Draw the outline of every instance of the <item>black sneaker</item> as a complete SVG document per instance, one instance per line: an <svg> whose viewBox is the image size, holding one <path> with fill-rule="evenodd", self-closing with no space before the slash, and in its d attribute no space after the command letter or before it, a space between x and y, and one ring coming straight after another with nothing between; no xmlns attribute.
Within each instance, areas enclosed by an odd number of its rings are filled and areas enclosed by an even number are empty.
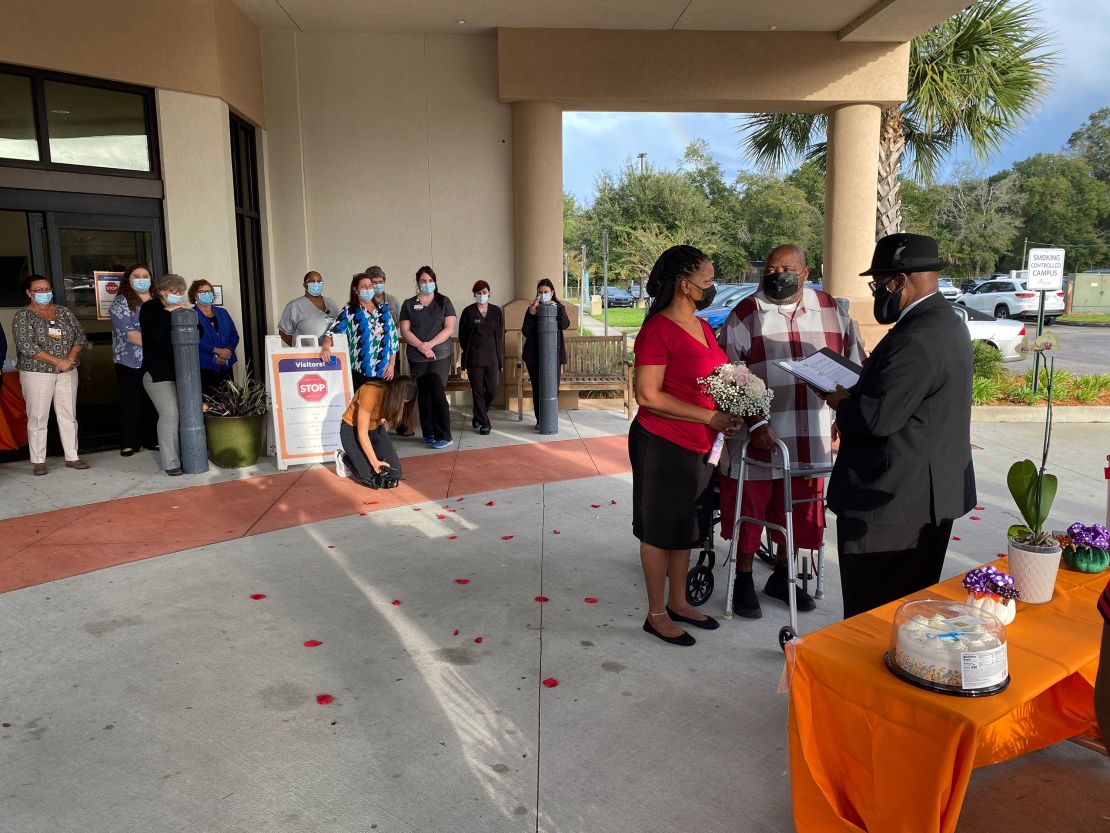
<svg viewBox="0 0 1110 833"><path fill-rule="evenodd" d="M736 572L734 588L733 609L734 614L744 618L753 619L761 618L762 613L758 597L754 588L752 572Z"/></svg>
<svg viewBox="0 0 1110 833"><path fill-rule="evenodd" d="M789 604L787 592L789 587L786 566L776 565L766 584L763 592L770 597L778 600L787 605ZM795 585L796 604L798 612L808 612L814 610L816 606L812 597L799 585Z"/></svg>

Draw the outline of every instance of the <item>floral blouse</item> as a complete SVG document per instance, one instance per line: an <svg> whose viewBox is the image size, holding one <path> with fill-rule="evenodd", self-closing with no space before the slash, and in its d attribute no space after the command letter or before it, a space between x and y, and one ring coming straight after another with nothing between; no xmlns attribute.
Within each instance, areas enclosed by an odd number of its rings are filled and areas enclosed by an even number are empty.
<svg viewBox="0 0 1110 833"><path fill-rule="evenodd" d="M17 369L21 371L56 373L57 367L49 362L35 359L34 355L39 352L45 352L57 358L66 358L73 346L77 345L84 349L88 347L87 337L74 314L67 308L61 305L55 305L55 319L48 322L28 307L23 307L16 312L13 322L13 336L17 353Z"/></svg>
<svg viewBox="0 0 1110 833"><path fill-rule="evenodd" d="M113 363L136 369L142 368L142 346L131 342L128 338L129 332L139 332L139 307L133 310L129 307L127 299L120 293L113 302L110 308L110 315L112 327Z"/></svg>

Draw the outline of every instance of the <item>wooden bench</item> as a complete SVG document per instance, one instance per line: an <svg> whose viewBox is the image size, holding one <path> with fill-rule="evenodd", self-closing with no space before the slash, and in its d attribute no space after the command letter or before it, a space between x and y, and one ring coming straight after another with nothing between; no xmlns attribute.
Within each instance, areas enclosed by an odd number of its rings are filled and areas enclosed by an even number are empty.
<svg viewBox="0 0 1110 833"><path fill-rule="evenodd" d="M458 337L452 337L452 360L447 380L446 387L446 392L470 392L469 382L464 374L464 369L462 365L462 354ZM406 375L412 375L407 358L406 344L402 341L400 346L399 367L398 373Z"/></svg>
<svg viewBox="0 0 1110 833"><path fill-rule="evenodd" d="M624 334L611 336L564 336L568 362L563 368L558 391L618 390L624 392L624 406L627 420L632 419L633 373L633 364L628 358ZM518 355L516 362L516 381L518 420L523 421L523 401L525 392L531 393L532 384L522 358Z"/></svg>

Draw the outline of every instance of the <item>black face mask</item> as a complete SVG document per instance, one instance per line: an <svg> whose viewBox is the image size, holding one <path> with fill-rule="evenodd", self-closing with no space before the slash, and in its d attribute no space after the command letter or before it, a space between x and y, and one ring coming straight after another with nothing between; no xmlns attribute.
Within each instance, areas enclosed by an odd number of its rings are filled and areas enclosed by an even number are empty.
<svg viewBox="0 0 1110 833"><path fill-rule="evenodd" d="M777 272L763 276L762 287L765 296L772 302L778 304L785 302L791 298L797 293L800 283L800 275L790 272Z"/></svg>
<svg viewBox="0 0 1110 833"><path fill-rule="evenodd" d="M702 296L700 299L695 301L695 306L698 311L701 311L709 307L712 303L716 294L716 286L711 284L708 288L702 290Z"/></svg>
<svg viewBox="0 0 1110 833"><path fill-rule="evenodd" d="M884 325L896 323L901 313L900 302L903 289L892 291L888 289L886 285L876 287L873 293L874 300L873 313L877 322Z"/></svg>

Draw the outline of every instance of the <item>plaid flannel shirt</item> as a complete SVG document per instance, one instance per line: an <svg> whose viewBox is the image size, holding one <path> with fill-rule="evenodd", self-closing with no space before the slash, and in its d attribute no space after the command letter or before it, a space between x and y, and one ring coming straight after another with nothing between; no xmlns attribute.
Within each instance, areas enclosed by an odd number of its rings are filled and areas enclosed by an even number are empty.
<svg viewBox="0 0 1110 833"><path fill-rule="evenodd" d="M831 435L832 413L823 400L806 385L776 365L776 361L803 359L823 348L828 348L862 366L865 357L863 344L855 321L839 307L831 294L806 286L796 308L789 312L765 299L761 291L745 299L734 308L721 332L720 342L731 362L742 361L774 391L770 420L771 427L788 448L792 467L805 464L824 465L831 463ZM740 473L739 446L748 434L742 429L733 439L730 474L734 479ZM746 478L754 480L777 479L781 474L750 466ZM768 453L749 448L749 457L770 460Z"/></svg>

